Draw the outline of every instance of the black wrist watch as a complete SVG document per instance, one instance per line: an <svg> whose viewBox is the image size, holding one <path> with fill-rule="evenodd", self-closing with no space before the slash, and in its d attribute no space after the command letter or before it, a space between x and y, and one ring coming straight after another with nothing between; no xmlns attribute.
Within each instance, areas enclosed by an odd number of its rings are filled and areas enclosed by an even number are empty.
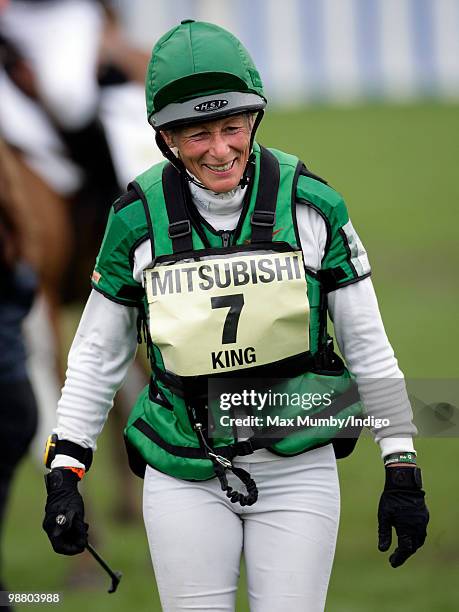
<svg viewBox="0 0 459 612"><path fill-rule="evenodd" d="M46 467L50 469L52 462L57 454L62 454L70 456L74 458L84 465L87 472L91 466L93 457L93 452L91 448L85 448L75 443L68 440L59 440L57 434L52 434L47 439L44 455L44 463Z"/></svg>

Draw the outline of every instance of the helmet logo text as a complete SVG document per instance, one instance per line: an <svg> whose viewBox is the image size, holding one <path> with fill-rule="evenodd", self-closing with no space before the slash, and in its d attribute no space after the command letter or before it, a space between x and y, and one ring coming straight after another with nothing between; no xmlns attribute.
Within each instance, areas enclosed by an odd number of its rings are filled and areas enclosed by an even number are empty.
<svg viewBox="0 0 459 612"><path fill-rule="evenodd" d="M228 101L224 99L218 99L216 100L211 100L203 102L195 106L194 110L198 112L208 112L218 110L223 107L225 107L228 103Z"/></svg>

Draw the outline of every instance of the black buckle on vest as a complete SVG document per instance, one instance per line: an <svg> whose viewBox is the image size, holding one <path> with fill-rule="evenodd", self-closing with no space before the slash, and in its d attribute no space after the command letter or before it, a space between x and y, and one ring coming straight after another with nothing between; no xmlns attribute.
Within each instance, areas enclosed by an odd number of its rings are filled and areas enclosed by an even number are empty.
<svg viewBox="0 0 459 612"><path fill-rule="evenodd" d="M168 232L169 238L173 239L185 236L191 233L191 224L189 220L183 220L185 221L180 221L169 224Z"/></svg>
<svg viewBox="0 0 459 612"><path fill-rule="evenodd" d="M251 217L251 224L253 225L265 227L273 227L275 223L275 212L270 211L258 210L259 211L254 211Z"/></svg>
<svg viewBox="0 0 459 612"><path fill-rule="evenodd" d="M338 287L338 282L346 277L345 271L340 267L329 269L322 269L317 272L317 276L319 280L323 285L324 289L327 293L334 290Z"/></svg>

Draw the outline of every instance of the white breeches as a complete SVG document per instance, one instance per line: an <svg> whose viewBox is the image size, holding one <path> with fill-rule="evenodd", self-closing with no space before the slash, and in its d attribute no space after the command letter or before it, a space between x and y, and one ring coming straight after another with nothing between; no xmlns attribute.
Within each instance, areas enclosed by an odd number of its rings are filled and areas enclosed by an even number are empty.
<svg viewBox="0 0 459 612"><path fill-rule="evenodd" d="M217 478L203 482L189 482L174 478L147 467L144 484L144 517L151 554L162 605L164 612L178 612L186 610L234 611L241 556L243 553L247 572L248 590L251 612L323 612L333 560L338 529L340 502L338 475L332 446L328 445L295 457L252 463L237 460L234 464L250 472L259 489L259 499L251 508L232 504L221 490ZM238 490L244 490L242 483L231 475L230 484Z"/></svg>

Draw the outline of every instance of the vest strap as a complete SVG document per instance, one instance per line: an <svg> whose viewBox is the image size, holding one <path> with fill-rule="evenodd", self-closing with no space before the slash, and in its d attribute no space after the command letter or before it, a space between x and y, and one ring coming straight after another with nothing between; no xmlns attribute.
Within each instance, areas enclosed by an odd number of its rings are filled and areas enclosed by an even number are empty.
<svg viewBox="0 0 459 612"><path fill-rule="evenodd" d="M189 220L181 221L169 223L168 234L171 239L174 239L186 236L191 233L191 224Z"/></svg>
<svg viewBox="0 0 459 612"><path fill-rule="evenodd" d="M280 178L280 174L279 163L277 159L269 150L264 147L260 146L260 164L259 173L258 190L254 208L251 218L252 235L251 236L251 243L262 242L271 242L275 220L275 214Z"/></svg>
<svg viewBox="0 0 459 612"><path fill-rule="evenodd" d="M273 228L275 221L275 213L270 211L260 210L252 212L251 221L252 226L267 227Z"/></svg>
<svg viewBox="0 0 459 612"><path fill-rule="evenodd" d="M152 221L148 204L146 196L143 190L137 181L132 181L128 186L128 190L131 189L135 192L140 200L141 200L144 211L148 229L148 235L150 240L151 252L152 259L153 261L155 256L154 239L154 235Z"/></svg>
<svg viewBox="0 0 459 612"><path fill-rule="evenodd" d="M186 206L185 190L186 188L182 175L173 165L169 163L164 167L162 175L162 182L169 224L168 229L168 235L171 239L174 254L193 250L193 246L191 224Z"/></svg>
<svg viewBox="0 0 459 612"><path fill-rule="evenodd" d="M202 445L201 441L198 436L200 447L182 446L172 445L164 440L143 418L139 417L132 425L153 442L169 453L179 457L191 459L208 459L212 460L207 454ZM235 456L247 456L257 450L269 447L283 438L258 439L253 439L239 441L223 447L211 448L211 452L217 457L221 457L231 462Z"/></svg>
<svg viewBox="0 0 459 612"><path fill-rule="evenodd" d="M169 371L164 371L152 363L154 376L175 394L185 399L190 404L196 403L200 404L207 403L207 382L213 378L258 378L272 381L281 378L292 378L314 369L316 365L316 356L308 352L283 359L274 363L225 373L216 373L212 375L194 376L186 377L177 375Z"/></svg>

